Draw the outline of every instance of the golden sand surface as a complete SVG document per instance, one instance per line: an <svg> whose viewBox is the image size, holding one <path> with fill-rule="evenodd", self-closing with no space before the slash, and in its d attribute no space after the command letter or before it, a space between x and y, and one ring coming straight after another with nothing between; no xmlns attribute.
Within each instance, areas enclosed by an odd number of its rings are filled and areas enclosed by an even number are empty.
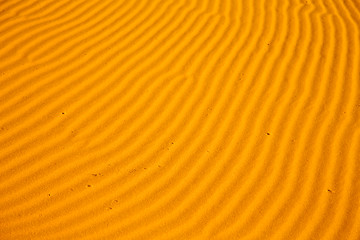
<svg viewBox="0 0 360 240"><path fill-rule="evenodd" d="M189 239L244 240L360 240L360 0L150 0L0 0L0 240L74 239L185 240Z"/></svg>

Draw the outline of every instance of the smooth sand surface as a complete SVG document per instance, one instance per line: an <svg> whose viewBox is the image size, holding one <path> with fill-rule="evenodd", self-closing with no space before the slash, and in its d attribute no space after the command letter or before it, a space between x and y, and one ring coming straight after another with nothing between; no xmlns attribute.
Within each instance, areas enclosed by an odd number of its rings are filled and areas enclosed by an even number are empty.
<svg viewBox="0 0 360 240"><path fill-rule="evenodd" d="M122 239L167 240L174 239L309 240L360 240L360 2L356 0L184 0L180 1L170 0L0 0L0 240L55 239Z"/></svg>

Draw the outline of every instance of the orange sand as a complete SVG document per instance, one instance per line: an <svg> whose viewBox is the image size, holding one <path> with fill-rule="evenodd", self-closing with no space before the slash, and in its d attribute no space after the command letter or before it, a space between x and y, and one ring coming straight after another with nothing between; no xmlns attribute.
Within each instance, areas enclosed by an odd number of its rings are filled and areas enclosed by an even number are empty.
<svg viewBox="0 0 360 240"><path fill-rule="evenodd" d="M356 0L182 0L132 1L119 0L0 0L0 240L27 239L137 239L152 240L189 239L294 240L321 239L360 240L360 2Z"/></svg>

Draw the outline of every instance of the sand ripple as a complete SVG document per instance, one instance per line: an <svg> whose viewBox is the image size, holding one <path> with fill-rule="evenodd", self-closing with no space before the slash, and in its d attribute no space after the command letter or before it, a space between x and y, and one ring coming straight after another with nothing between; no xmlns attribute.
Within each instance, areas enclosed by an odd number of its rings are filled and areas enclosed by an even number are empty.
<svg viewBox="0 0 360 240"><path fill-rule="evenodd" d="M357 0L291 0L287 1L273 0L185 0L139 1L91 0L0 0L0 239L240 239L245 240L262 239L335 239L359 240L360 236L360 5Z"/></svg>

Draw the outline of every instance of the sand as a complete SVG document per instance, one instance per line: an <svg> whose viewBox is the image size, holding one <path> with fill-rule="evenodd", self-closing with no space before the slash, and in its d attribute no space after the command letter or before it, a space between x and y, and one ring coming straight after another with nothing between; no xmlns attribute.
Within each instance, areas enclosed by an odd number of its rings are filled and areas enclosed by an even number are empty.
<svg viewBox="0 0 360 240"><path fill-rule="evenodd" d="M0 240L26 239L130 239L161 240L180 239L303 240L360 239L360 4L358 0L252 0L183 0L132 1L98 0L0 0Z"/></svg>

